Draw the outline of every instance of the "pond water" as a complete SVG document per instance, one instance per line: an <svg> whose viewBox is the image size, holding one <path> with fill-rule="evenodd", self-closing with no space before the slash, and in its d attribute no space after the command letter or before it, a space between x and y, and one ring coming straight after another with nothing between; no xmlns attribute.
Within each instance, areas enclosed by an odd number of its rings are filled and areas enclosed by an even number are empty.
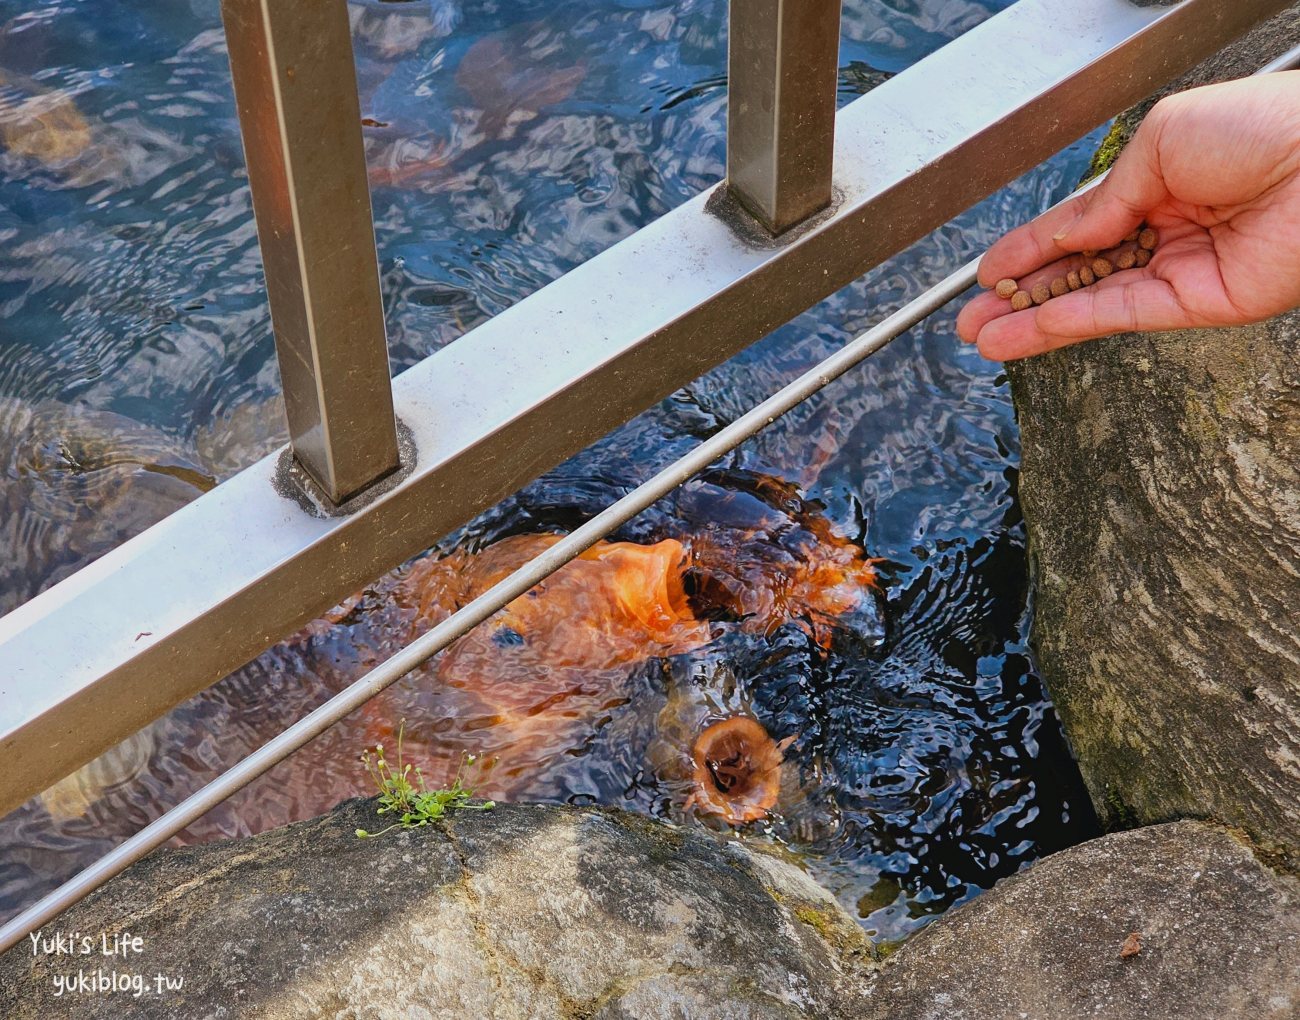
<svg viewBox="0 0 1300 1020"><path fill-rule="evenodd" d="M1095 824L1028 651L1024 536L1016 499L1018 439L1004 375L954 339L951 308L911 332L621 530L529 607L467 639L186 831L181 842L245 834L313 814L367 787L356 755L407 720L406 752L442 783L466 752L496 763L470 771L484 794L577 804L606 803L689 824L724 824L688 807L690 741L709 722L744 713L787 746L774 811L744 829L785 842L878 939L898 939L1043 854L1086 838ZM274 354L216 0L0 1L0 612L7 611L283 442ZM364 1L351 6L393 371L404 369L723 177L726 7L724 0ZM502 569L588 517L1068 190L1088 162L1087 139L554 470L306 631L182 706L80 777L0 819L0 918L54 886L327 697ZM846 0L839 94L845 103L1007 5L1006 0ZM670 623L636 607L669 604ZM842 599L835 584L872 575Z"/></svg>

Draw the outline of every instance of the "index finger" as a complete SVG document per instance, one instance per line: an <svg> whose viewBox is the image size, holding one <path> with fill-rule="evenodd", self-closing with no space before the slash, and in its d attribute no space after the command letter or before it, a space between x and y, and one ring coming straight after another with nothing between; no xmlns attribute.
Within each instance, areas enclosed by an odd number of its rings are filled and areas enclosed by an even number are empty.
<svg viewBox="0 0 1300 1020"><path fill-rule="evenodd" d="M1048 210L1033 220L1011 231L992 245L982 258L978 274L979 284L990 288L1003 278L1019 279L1047 263L1055 261L1065 255L1074 253L1075 249L1055 240L1055 235L1065 230L1077 221L1098 193L1096 188L1074 196Z"/></svg>
<svg viewBox="0 0 1300 1020"><path fill-rule="evenodd" d="M967 302L959 312L956 322L957 334L967 342L974 342L983 326L994 319L1011 312L1010 302L991 291L984 291ZM1037 283L1049 283L1057 277L1063 277L1091 261L1076 253L1058 259L1046 265L1037 267L1034 271L1016 280L1020 290L1030 292Z"/></svg>

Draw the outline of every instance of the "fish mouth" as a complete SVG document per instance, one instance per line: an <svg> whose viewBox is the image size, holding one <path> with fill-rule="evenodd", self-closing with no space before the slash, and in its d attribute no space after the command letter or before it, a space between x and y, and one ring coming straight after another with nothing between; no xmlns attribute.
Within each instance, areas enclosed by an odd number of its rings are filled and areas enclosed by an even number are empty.
<svg viewBox="0 0 1300 1020"><path fill-rule="evenodd" d="M765 818L778 801L781 783L780 770L785 743L778 745L762 725L751 717L742 715L732 717L710 725L699 734L693 748L693 791L690 800L702 813L720 816L730 824L737 825Z"/></svg>
<svg viewBox="0 0 1300 1020"><path fill-rule="evenodd" d="M680 583L688 609L697 620L713 622L739 622L745 619L747 614L742 611L742 585L738 579L692 565L683 571Z"/></svg>

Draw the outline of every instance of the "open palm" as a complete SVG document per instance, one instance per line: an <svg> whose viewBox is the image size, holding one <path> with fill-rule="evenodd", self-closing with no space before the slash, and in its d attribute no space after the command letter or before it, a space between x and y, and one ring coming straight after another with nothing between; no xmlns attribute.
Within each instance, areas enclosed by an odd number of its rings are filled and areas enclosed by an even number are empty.
<svg viewBox="0 0 1300 1020"><path fill-rule="evenodd" d="M957 332L989 357L1006 361L1117 332L1242 324L1257 321L1300 305L1300 72L1289 72L1188 91L1156 104L1102 186L1056 208L1004 237L987 252L980 266L980 281L987 286L1009 276L1027 290L1083 266L1082 250L1112 248L1144 220L1159 232L1159 248L1147 266L1118 272L1090 286L1018 313L994 294L982 294L962 309Z"/></svg>

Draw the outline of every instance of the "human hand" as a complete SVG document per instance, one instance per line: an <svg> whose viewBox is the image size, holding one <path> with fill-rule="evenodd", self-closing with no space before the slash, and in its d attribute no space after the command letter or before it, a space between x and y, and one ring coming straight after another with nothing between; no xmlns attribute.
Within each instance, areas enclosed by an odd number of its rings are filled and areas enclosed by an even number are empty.
<svg viewBox="0 0 1300 1020"><path fill-rule="evenodd" d="M982 258L978 281L988 288L1003 278L1016 278L1025 291L1081 267L1086 261L1078 251L1112 248L1145 221L1159 233L1159 247L1146 267L1118 271L1092 285L1019 312L994 293L983 293L964 306L957 320L958 335L991 359L1012 360L1118 332L1235 325L1262 320L1300 305L1300 71L1272 74L1195 89L1163 99L1155 105L1100 186L1064 203L1003 237Z"/></svg>

